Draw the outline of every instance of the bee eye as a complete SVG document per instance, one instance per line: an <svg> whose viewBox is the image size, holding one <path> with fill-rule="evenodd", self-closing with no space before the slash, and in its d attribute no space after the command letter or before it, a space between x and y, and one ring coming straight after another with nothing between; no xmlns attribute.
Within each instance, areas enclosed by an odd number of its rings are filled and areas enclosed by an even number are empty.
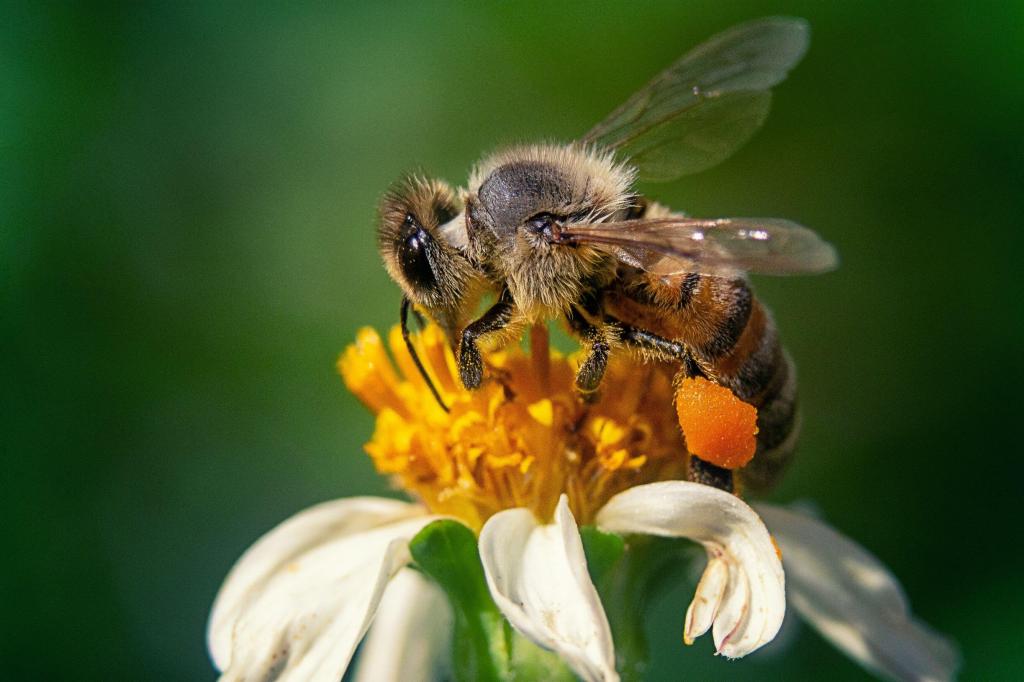
<svg viewBox="0 0 1024 682"><path fill-rule="evenodd" d="M541 233L550 234L553 226L556 221L556 217L549 213L540 213L527 220L526 225L529 230L539 234Z"/></svg>
<svg viewBox="0 0 1024 682"><path fill-rule="evenodd" d="M406 220L407 225L416 226L399 245L397 255L402 271L410 284L417 289L430 289L437 285L428 255L430 246L430 236L416 224L415 220L410 215Z"/></svg>

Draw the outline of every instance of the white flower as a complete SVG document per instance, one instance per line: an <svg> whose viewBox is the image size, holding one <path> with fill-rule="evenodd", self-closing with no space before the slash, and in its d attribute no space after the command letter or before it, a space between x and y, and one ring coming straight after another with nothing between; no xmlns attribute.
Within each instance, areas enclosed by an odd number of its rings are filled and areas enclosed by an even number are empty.
<svg viewBox="0 0 1024 682"><path fill-rule="evenodd" d="M218 595L209 623L209 649L225 680L260 679L339 681L379 608L389 582L409 560L408 543L416 533L436 518L417 505L374 498L353 498L319 505L295 516L263 537L238 561ZM735 496L694 482L671 481L635 487L613 497L598 515L598 526L610 531L692 538L706 546L710 562L687 617L687 637L696 637L714 625L714 638L721 654L739 658L771 640L779 629L785 609L782 567L767 531L755 512ZM551 524L540 524L528 509L508 509L493 515L482 528L478 548L493 600L513 626L532 641L559 654L584 680L616 680L615 653L608 621L588 572L579 531L563 494ZM423 601L438 601L437 589L418 577L405 576L401 588L405 596L386 612L389 646L373 646L372 635L360 669L365 679L409 680L413 670L429 671L432 655L417 638L446 629L436 616L445 610L420 606ZM415 625L419 617L431 619L429 628Z"/></svg>
<svg viewBox="0 0 1024 682"><path fill-rule="evenodd" d="M240 558L218 595L209 624L209 649L224 679L340 681L360 640L377 616L360 661L359 680L429 680L445 654L451 615L437 587L402 566L409 562L408 540L436 518L417 505L375 498L353 498L319 505L299 514L268 533ZM597 525L606 531L692 538L706 547L708 562L684 622L687 641L711 629L719 653L731 657L742 657L773 639L785 613L784 571L762 516L779 541L788 573L790 604L821 633L863 665L900 680L945 680L955 674L956 656L948 643L911 619L903 593L891 575L869 554L819 521L768 504L759 506L761 514L730 494L696 483L669 481L634 487L613 497L596 515ZM608 622L588 573L580 535L564 495L550 524L539 523L527 509L509 509L491 516L480 533L480 554L492 598L512 625L534 643L557 652L583 680L616 680L614 648Z"/></svg>
<svg viewBox="0 0 1024 682"><path fill-rule="evenodd" d="M356 682L378 682L382 680L409 682L430 682L437 679L451 679L444 669L450 652L453 618L447 597L435 584L415 570L403 568L388 586L371 628L363 644L356 673Z"/></svg>
<svg viewBox="0 0 1024 682"><path fill-rule="evenodd" d="M783 569L771 537L758 515L739 498L709 486L678 481L666 481L632 488L612 498L597 516L597 524L602 529L623 534L640 533L669 537L685 537L701 543L707 552L708 562L686 615L684 638L688 643L711 628L717 651L731 659L745 656L773 639L781 626L785 611L785 594Z"/></svg>
<svg viewBox="0 0 1024 682"><path fill-rule="evenodd" d="M821 521L789 509L758 503L757 509L771 530L781 549L788 580L788 600L800 615L836 646L859 663L885 677L899 680L940 681L954 678L959 664L958 652L948 640L913 618L901 585L877 558Z"/></svg>
<svg viewBox="0 0 1024 682"><path fill-rule="evenodd" d="M612 359L602 382L604 399L581 402L574 383L575 360L548 351L543 329L532 336L530 356L515 348L488 358L502 376L473 392L462 389L447 336L433 326L418 337L419 355L441 392L448 410L437 404L397 329L390 334L393 364L376 332L364 329L338 362L347 384L377 416L376 432L365 448L379 470L423 505L373 498L353 498L318 505L281 524L244 554L227 578L213 606L208 635L210 652L225 680L337 682L345 673L361 640L369 633L360 657L359 682L434 680L451 647L462 652L454 664L465 665L467 640L450 641L454 615L464 620L468 606L457 602L462 580L475 580L471 593L484 596L484 580L496 608L523 637L555 653L583 680L617 680L616 653L608 619L589 572L577 521L620 535L643 534L691 539L704 547L708 559L682 626L687 643L710 630L718 653L731 658L743 657L775 638L789 602L820 632L869 669L904 680L944 680L955 673L956 657L949 645L913 620L898 584L874 558L818 521L779 508L762 506L759 514L736 495L684 480L689 462L675 412L665 407L675 403L674 368L640 364L625 354ZM487 664L516 667L509 642L491 642L482 634ZM411 540L429 524L445 517L480 532L474 549L472 531L451 524L412 547ZM415 552L424 574L436 575L459 610L454 612L438 585L407 568ZM449 582L431 571L445 564L472 571L452 574ZM504 625L488 602L488 620L504 633Z"/></svg>
<svg viewBox="0 0 1024 682"><path fill-rule="evenodd" d="M387 584L409 560L408 543L415 534L434 519L417 505L377 498L349 498L317 505L292 517L265 535L240 558L219 592L209 619L208 646L215 664L223 673L222 680L340 680L357 646L373 620Z"/></svg>

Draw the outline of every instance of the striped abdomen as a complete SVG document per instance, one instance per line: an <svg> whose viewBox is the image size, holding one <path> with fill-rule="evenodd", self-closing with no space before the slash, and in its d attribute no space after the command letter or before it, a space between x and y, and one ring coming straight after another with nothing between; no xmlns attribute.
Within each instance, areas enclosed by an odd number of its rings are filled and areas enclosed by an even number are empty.
<svg viewBox="0 0 1024 682"><path fill-rule="evenodd" d="M704 276L694 273L663 277L625 268L619 278L605 291L604 304L606 313L630 327L647 332L685 347L690 358L688 371L700 373L732 390L736 396L758 408L758 447L753 462L738 472L744 485L761 490L776 481L793 451L799 425L796 404L796 376L791 360L782 347L773 321L769 313L754 296L746 280Z"/></svg>

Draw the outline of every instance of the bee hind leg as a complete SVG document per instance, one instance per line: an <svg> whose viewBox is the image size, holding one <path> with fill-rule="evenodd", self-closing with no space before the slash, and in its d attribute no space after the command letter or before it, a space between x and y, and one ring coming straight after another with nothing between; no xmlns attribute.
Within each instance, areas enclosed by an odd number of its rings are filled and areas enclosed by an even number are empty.
<svg viewBox="0 0 1024 682"><path fill-rule="evenodd" d="M702 459L695 455L691 454L687 474L687 480L707 485L732 493L736 492L732 471L715 465Z"/></svg>
<svg viewBox="0 0 1024 682"><path fill-rule="evenodd" d="M650 353L655 356L665 360L679 362L685 377L689 378L696 377L708 377L685 344L662 337L646 330L631 326L617 323L620 330L622 341L633 347Z"/></svg>
<svg viewBox="0 0 1024 682"><path fill-rule="evenodd" d="M631 345L659 356L679 362L681 373L687 377L703 377L707 376L695 359L689 349L683 344L657 335L645 330L625 325L621 325L622 340ZM736 489L732 471L715 465L691 453L687 473L688 480L717 488L735 494Z"/></svg>

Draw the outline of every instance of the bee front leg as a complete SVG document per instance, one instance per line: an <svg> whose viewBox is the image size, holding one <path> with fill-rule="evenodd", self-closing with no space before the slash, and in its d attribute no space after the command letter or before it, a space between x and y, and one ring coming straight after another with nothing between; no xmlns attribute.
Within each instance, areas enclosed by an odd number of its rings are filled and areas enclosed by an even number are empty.
<svg viewBox="0 0 1024 682"><path fill-rule="evenodd" d="M459 346L458 361L460 377L464 386L469 389L476 389L481 385L483 377L483 361L477 343L483 335L503 330L513 318L516 310L514 303L507 291L503 291L497 302L493 305L478 319L468 325L463 329Z"/></svg>
<svg viewBox="0 0 1024 682"><path fill-rule="evenodd" d="M589 399L594 398L597 390L603 378L614 338L614 326L607 324L593 325L576 309L572 307L566 317L567 321L571 328L589 348L588 354L580 365L575 379L576 387L585 398Z"/></svg>

